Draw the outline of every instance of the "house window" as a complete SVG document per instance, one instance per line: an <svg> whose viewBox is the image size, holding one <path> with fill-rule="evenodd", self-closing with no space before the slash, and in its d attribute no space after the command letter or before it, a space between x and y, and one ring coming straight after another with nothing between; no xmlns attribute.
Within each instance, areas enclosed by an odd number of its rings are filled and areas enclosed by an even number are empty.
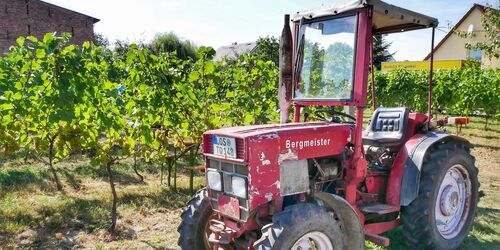
<svg viewBox="0 0 500 250"><path fill-rule="evenodd" d="M10 39L10 33L7 29L6 34L6 39Z"/></svg>
<svg viewBox="0 0 500 250"><path fill-rule="evenodd" d="M29 4L26 4L26 14L29 15Z"/></svg>
<svg viewBox="0 0 500 250"><path fill-rule="evenodd" d="M7 4L5 4L4 9L4 13L7 14L8 14L8 8Z"/></svg>
<svg viewBox="0 0 500 250"><path fill-rule="evenodd" d="M48 7L48 16L51 17L53 16L53 14L50 7Z"/></svg>
<svg viewBox="0 0 500 250"><path fill-rule="evenodd" d="M71 27L71 34L74 39L75 34L74 33L74 27Z"/></svg>
<svg viewBox="0 0 500 250"><path fill-rule="evenodd" d="M28 35L31 35L31 26L29 25L27 26L28 30Z"/></svg>
<svg viewBox="0 0 500 250"><path fill-rule="evenodd" d="M471 59L476 60L480 62L482 61L482 50L478 48L479 49L468 49L467 52L467 59Z"/></svg>

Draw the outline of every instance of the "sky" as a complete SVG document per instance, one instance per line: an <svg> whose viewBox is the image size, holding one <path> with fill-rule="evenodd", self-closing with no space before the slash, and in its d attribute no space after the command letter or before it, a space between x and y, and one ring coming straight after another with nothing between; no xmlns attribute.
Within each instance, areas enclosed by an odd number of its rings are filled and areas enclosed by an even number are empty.
<svg viewBox="0 0 500 250"><path fill-rule="evenodd" d="M185 39L189 39L198 45L217 47L235 42L241 43L255 41L260 37L271 36L279 37L283 26L283 14L290 14L324 5L345 2L349 0L43 0L48 2L92 16L101 20L95 24L95 32L102 34L111 41L118 39L133 42L149 42L157 33L172 32ZM437 18L440 22L439 27L436 31L436 44L444 37L449 29L476 3L485 4L494 0L384 0L389 3ZM399 61L410 60L421 60L429 53L431 45L431 29L387 35L386 39L391 43L390 52L395 53L394 58Z"/></svg>

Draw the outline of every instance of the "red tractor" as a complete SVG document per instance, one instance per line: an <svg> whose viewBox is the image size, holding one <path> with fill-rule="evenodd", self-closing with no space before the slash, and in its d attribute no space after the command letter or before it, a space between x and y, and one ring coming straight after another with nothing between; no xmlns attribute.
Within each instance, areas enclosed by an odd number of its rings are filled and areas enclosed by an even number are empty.
<svg viewBox="0 0 500 250"><path fill-rule="evenodd" d="M363 131L363 113L367 103L367 82L372 59L372 38L376 35L428 28L432 28L432 48L434 41L434 30L439 23L436 19L377 0L357 0L349 3L324 7L297 13L291 21L286 14L280 49L280 88L281 124L225 128L206 132L203 138L203 150L206 161L206 188L199 190L182 214L179 243L181 249L365 249L365 239L386 247L391 241L382 234L402 225L403 234L410 248L439 249L457 249L466 237L472 226L478 200L478 170L470 150L472 146L467 140L437 131L431 120L432 74L432 56L430 65L429 114L411 112L406 108L378 108L374 112L367 128ZM341 106L355 107L355 116L338 111ZM288 124L289 111L293 105L294 122ZM312 115L323 121L306 122Z"/></svg>

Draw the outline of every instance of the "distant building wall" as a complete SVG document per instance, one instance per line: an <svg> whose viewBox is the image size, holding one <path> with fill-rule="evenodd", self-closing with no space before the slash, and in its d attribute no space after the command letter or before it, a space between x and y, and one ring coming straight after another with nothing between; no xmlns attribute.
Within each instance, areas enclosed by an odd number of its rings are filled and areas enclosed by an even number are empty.
<svg viewBox="0 0 500 250"><path fill-rule="evenodd" d="M93 38L93 26L95 22L99 21L98 19L67 9L38 0L0 0L0 54L7 52L9 47L15 43L16 39L20 36L32 35L40 39L47 33L51 33L56 32L61 35L64 31L73 35L71 43L80 44L86 41L91 41Z"/></svg>
<svg viewBox="0 0 500 250"><path fill-rule="evenodd" d="M467 43L473 42L484 41L485 39L485 33L481 21L483 15L484 7L479 5L475 5L454 28L459 31L464 31L466 32L472 29L472 37L466 38L461 38L451 30L450 32L436 48L434 54L434 60L461 60L474 59L474 57L481 57L480 63L486 67L498 68L500 65L500 61L494 58L490 59L482 52L479 51L475 53L467 50L465 47ZM426 56L426 60L430 59Z"/></svg>

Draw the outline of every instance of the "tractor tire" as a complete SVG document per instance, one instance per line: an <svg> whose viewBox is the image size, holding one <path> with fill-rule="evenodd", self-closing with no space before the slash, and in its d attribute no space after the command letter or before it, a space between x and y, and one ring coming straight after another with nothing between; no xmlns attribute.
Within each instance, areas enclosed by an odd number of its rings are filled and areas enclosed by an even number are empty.
<svg viewBox="0 0 500 250"><path fill-rule="evenodd" d="M296 250L299 249L305 249L330 250L334 249L339 250L344 249L343 235L338 222L333 217L331 213L328 212L323 208L312 204L304 203L287 207L284 211L273 216L272 223L265 225L262 229L262 237L254 243L255 250L264 250L277 249L275 250L288 249Z"/></svg>
<svg viewBox="0 0 500 250"><path fill-rule="evenodd" d="M200 189L187 204L187 207L181 215L182 220L177 230L180 235L178 242L178 245L184 250L208 250L213 248L208 241L208 237L210 233L208 226L209 221L214 213L210 205L206 189Z"/></svg>
<svg viewBox="0 0 500 250"><path fill-rule="evenodd" d="M402 207L401 218L403 225L403 233L410 249L457 249L466 238L472 226L478 200L478 192L479 184L477 176L479 171L475 166L475 158L470 154L470 150L461 144L446 143L434 146L426 156L423 163L418 197L408 206Z"/></svg>

